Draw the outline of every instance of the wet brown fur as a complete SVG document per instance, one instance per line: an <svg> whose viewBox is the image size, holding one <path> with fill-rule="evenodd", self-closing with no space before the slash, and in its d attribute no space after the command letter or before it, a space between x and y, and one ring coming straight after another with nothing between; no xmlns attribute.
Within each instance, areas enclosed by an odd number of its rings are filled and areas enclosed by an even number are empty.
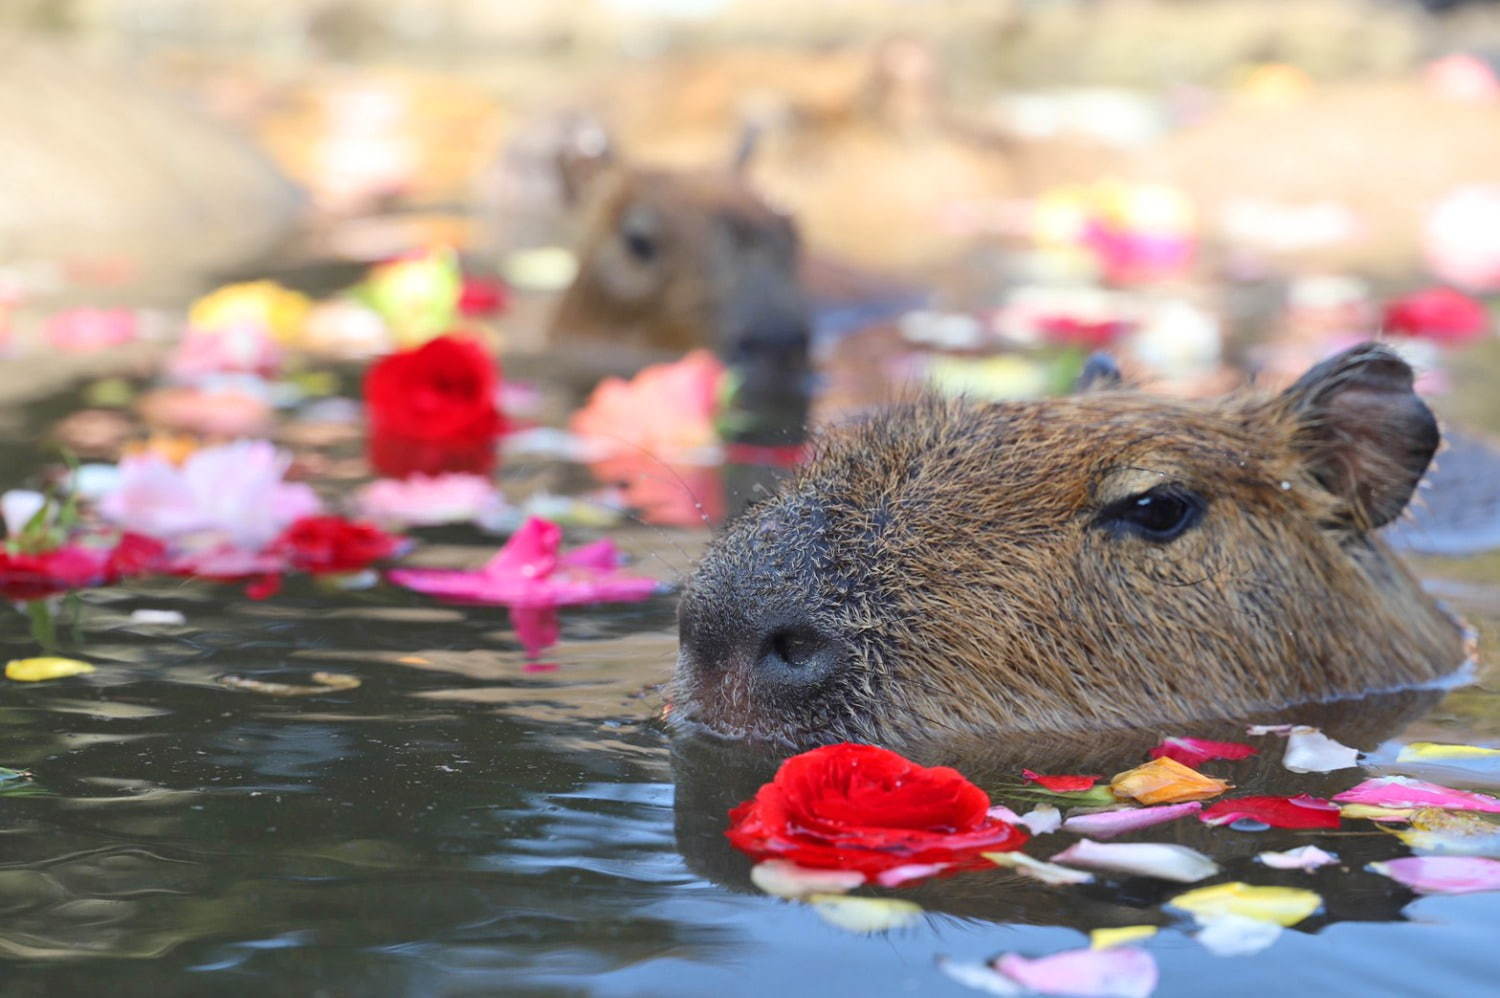
<svg viewBox="0 0 1500 998"><path fill-rule="evenodd" d="M722 732L796 743L844 739L883 742L1002 730L1116 727L1220 716L1427 682L1453 670L1463 660L1463 635L1370 529L1399 513L1436 444L1435 422L1410 390L1410 371L1380 347L1363 347L1280 396L1243 395L1209 402L1166 400L1118 389L1054 400L986 405L930 399L891 408L827 435L814 459L781 495L754 509L715 543L684 595L675 715ZM766 688L754 669L755 628L780 619L803 620L844 648L836 674L802 696ZM1167 544L1113 533L1096 522L1101 508L1168 481L1187 486L1207 500L1202 521Z"/></svg>
<svg viewBox="0 0 1500 998"><path fill-rule="evenodd" d="M733 168L678 171L610 165L588 183L580 204L579 272L559 303L551 324L551 340L559 345L606 345L623 351L677 353L714 344L722 326L724 306L738 293L737 279L749 269L760 266L773 286L764 289L768 297L798 295L796 273L799 251L795 228L789 218L768 205ZM640 226L654 245L654 256L646 262L633 257L624 239L631 224Z"/></svg>

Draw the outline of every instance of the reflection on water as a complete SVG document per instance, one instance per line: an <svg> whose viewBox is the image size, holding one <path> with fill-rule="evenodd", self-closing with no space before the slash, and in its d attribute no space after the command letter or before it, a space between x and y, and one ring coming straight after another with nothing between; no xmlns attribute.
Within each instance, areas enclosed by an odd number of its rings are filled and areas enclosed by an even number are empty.
<svg viewBox="0 0 1500 998"><path fill-rule="evenodd" d="M393 586L336 595L296 585L272 603L251 603L229 587L155 581L90 594L86 654L101 667L89 678L5 687L0 702L0 764L31 770L46 796L0 797L0 944L10 993L237 994L796 994L857 993L962 994L931 966L939 952L970 961L1008 950L1041 954L1081 944L1080 931L1114 925L1175 923L1159 906L1180 887L1142 878L1108 878L1077 888L1046 888L997 869L903 890L932 913L919 925L871 940L840 933L807 908L757 894L748 882L748 863L722 838L726 809L751 794L776 761L742 747L685 741L673 747L654 720L676 648L673 600L569 611L549 670L534 668L497 609L438 606ZM1230 832L1187 821L1134 833L1136 840L1178 841L1213 854L1229 879L1313 887L1326 908L1261 955L1225 961L1174 930L1149 943L1163 967L1161 995L1199 993L1206 974L1226 993L1475 993L1495 976L1492 933L1500 902L1495 895L1421 899L1363 866L1404 852L1398 840L1361 821L1332 834ZM1408 736L1455 742L1499 737L1500 695L1475 687L1291 712L1366 750ZM1113 772L1137 763L1161 731L926 748L924 761L955 763L1002 800L1021 765L1050 772ZM1356 782L1348 773L1294 777L1273 753L1216 767L1247 792L1329 794ZM221 685L223 675L302 684L319 669L357 676L359 688L284 699ZM620 539L640 556L682 570L702 533L635 528ZM1310 874L1265 870L1253 854L1312 842L1339 853L1344 862ZM1455 570L1449 596L1474 611L1483 630L1499 605L1494 588ZM0 634L0 658L31 653L18 616ZM1437 769L1415 775L1481 789L1497 775ZM137 608L180 610L188 625L130 623ZM28 437L72 403L64 398L28 411ZM1171 733L1235 739L1239 726L1226 723ZM478 546L493 543L452 528L434 537ZM39 458L12 451L18 476Z"/></svg>

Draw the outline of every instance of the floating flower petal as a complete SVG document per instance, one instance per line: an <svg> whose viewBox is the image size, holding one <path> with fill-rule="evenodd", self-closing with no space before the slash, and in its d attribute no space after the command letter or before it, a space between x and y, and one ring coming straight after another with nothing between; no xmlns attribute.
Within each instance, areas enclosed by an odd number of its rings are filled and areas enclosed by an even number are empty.
<svg viewBox="0 0 1500 998"><path fill-rule="evenodd" d="M1160 929L1154 925L1133 925L1127 926L1095 929L1090 932L1090 946L1094 949L1108 949L1154 936Z"/></svg>
<svg viewBox="0 0 1500 998"><path fill-rule="evenodd" d="M12 681L33 682L62 678L95 672L95 667L87 662L62 657L44 656L9 661L5 668L5 676Z"/></svg>
<svg viewBox="0 0 1500 998"><path fill-rule="evenodd" d="M1422 808L1427 807L1500 813L1500 799L1481 793L1456 790L1429 782L1401 776L1390 776L1369 779L1348 790L1336 795L1332 800L1347 804L1363 804L1386 808Z"/></svg>
<svg viewBox="0 0 1500 998"><path fill-rule="evenodd" d="M1149 998L1159 981L1155 958L1147 951L1132 946L1107 949L1084 949L1067 951L1035 959L1007 953L993 964L1000 973L1032 992L1047 995L1066 995L1078 998Z"/></svg>
<svg viewBox="0 0 1500 998"><path fill-rule="evenodd" d="M1306 726L1296 726L1289 732L1283 764L1290 771L1301 774L1319 772L1327 772L1356 766L1359 753L1357 749L1342 744L1324 734L1317 728Z"/></svg>
<svg viewBox="0 0 1500 998"><path fill-rule="evenodd" d="M1017 850L1009 852L988 852L981 855L998 866L1013 868L1022 873L1048 884L1057 885L1075 884L1092 882L1095 878L1090 873L1038 860Z"/></svg>
<svg viewBox="0 0 1500 998"><path fill-rule="evenodd" d="M1420 809L1410 813L1410 827L1406 829L1391 829L1391 833L1416 851L1427 853L1473 855L1500 857L1500 818L1481 813L1438 809Z"/></svg>
<svg viewBox="0 0 1500 998"><path fill-rule="evenodd" d="M1022 773L1026 781L1035 783L1050 791L1061 793L1077 792L1090 790L1102 776L1096 775L1041 775L1029 769L1023 769Z"/></svg>
<svg viewBox="0 0 1500 998"><path fill-rule="evenodd" d="M1314 845L1309 845L1282 852L1268 851L1257 854L1257 859L1263 864L1276 869L1295 869L1307 871L1339 862L1338 857Z"/></svg>
<svg viewBox="0 0 1500 998"><path fill-rule="evenodd" d="M1149 752L1150 758L1168 757L1188 766L1196 766L1208 761L1221 760L1239 760L1258 753L1258 748L1244 743L1215 741L1195 738L1174 736L1164 738L1161 743Z"/></svg>
<svg viewBox="0 0 1500 998"><path fill-rule="evenodd" d="M1260 886L1234 881L1196 889L1172 898L1167 904L1185 911L1204 921L1225 915L1234 915L1289 926L1299 923L1319 909L1323 899L1315 892L1299 888Z"/></svg>
<svg viewBox="0 0 1500 998"><path fill-rule="evenodd" d="M1191 801L1178 804L1123 809L1070 816L1063 824L1064 829L1078 834L1100 838L1111 838L1124 833L1174 820L1201 810L1203 806L1201 802Z"/></svg>
<svg viewBox="0 0 1500 998"><path fill-rule="evenodd" d="M1199 800L1217 796L1232 787L1227 782L1206 776L1171 758L1163 756L1130 770L1118 774L1111 780L1110 788L1116 797L1133 799L1143 804L1157 804Z"/></svg>
<svg viewBox="0 0 1500 998"><path fill-rule="evenodd" d="M1216 802L1205 809L1199 817L1208 825L1221 825L1248 818L1277 828L1292 829L1322 829L1338 827L1340 820L1340 808L1330 801L1303 794L1290 797L1254 796L1228 799Z"/></svg>
<svg viewBox="0 0 1500 998"><path fill-rule="evenodd" d="M1061 827L1062 819L1060 811L1054 805L1041 805L1019 818L1019 822L1027 827L1033 835L1043 835L1056 831Z"/></svg>
<svg viewBox="0 0 1500 998"><path fill-rule="evenodd" d="M1396 758L1396 762L1437 761L1444 761L1483 758L1488 759L1500 758L1500 748L1495 748L1461 744L1447 744L1419 741L1402 746Z"/></svg>
<svg viewBox="0 0 1500 998"><path fill-rule="evenodd" d="M1007 998L1024 994L1021 987L988 965L957 961L941 955L936 960L939 971L952 980L966 987L988 994Z"/></svg>
<svg viewBox="0 0 1500 998"><path fill-rule="evenodd" d="M908 926L917 921L923 912L921 906L906 900L821 894L812 896L807 901L825 921L839 928L855 933L870 934Z"/></svg>
<svg viewBox="0 0 1500 998"><path fill-rule="evenodd" d="M866 883L865 875L856 871L809 869L788 861L773 859L756 864L750 871L751 881L766 894L792 899L798 899L814 895L842 894Z"/></svg>
<svg viewBox="0 0 1500 998"><path fill-rule="evenodd" d="M1368 869L1391 878L1420 893L1457 894L1487 891L1500 891L1500 860L1474 857L1452 856L1408 857L1369 864Z"/></svg>
<svg viewBox="0 0 1500 998"><path fill-rule="evenodd" d="M1053 862L1142 876L1149 876L1186 883L1197 881L1218 873L1219 867L1212 859L1192 849L1178 845L1158 843L1100 843L1084 839L1050 858Z"/></svg>

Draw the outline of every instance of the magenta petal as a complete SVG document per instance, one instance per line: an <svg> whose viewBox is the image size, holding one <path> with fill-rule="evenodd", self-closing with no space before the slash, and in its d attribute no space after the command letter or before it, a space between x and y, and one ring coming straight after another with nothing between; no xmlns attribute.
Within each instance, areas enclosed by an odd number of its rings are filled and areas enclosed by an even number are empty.
<svg viewBox="0 0 1500 998"><path fill-rule="evenodd" d="M560 526L532 516L523 524L494 557L487 562L481 571L483 575L499 577L539 578L550 574L557 566L562 532Z"/></svg>
<svg viewBox="0 0 1500 998"><path fill-rule="evenodd" d="M1015 954L1007 954L996 960L995 969L1028 990L1042 994L1078 996L1082 998L1148 998L1157 986L1158 972L1154 957L1146 950L1130 947L1116 947L1102 950L1086 949L1067 951L1032 960Z"/></svg>
<svg viewBox="0 0 1500 998"><path fill-rule="evenodd" d="M1406 857L1368 865L1370 869L1389 877L1420 893L1456 894L1500 890L1500 862L1494 859L1454 856Z"/></svg>
<svg viewBox="0 0 1500 998"><path fill-rule="evenodd" d="M1123 833L1170 821L1201 810L1203 806L1202 802L1193 801L1176 804L1138 808L1131 808L1071 816L1063 824L1063 829L1083 835L1099 838L1110 838Z"/></svg>
<svg viewBox="0 0 1500 998"><path fill-rule="evenodd" d="M616 545L608 539L601 539L563 554L559 559L559 565L587 568L604 571L611 571L620 567L621 559Z"/></svg>
<svg viewBox="0 0 1500 998"><path fill-rule="evenodd" d="M1368 779L1348 790L1334 796L1333 800L1340 803L1352 803L1397 808L1432 808L1500 813L1500 799L1480 793L1456 790L1425 781L1399 776Z"/></svg>

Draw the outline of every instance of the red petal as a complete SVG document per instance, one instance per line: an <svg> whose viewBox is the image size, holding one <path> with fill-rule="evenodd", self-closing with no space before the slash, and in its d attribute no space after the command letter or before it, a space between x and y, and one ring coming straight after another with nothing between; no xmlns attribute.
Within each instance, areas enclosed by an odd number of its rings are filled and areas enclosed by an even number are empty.
<svg viewBox="0 0 1500 998"><path fill-rule="evenodd" d="M1028 769L1023 769L1022 774L1027 781L1035 783L1052 792L1063 793L1090 790L1101 777L1100 775L1042 775Z"/></svg>
<svg viewBox="0 0 1500 998"><path fill-rule="evenodd" d="M1167 737L1148 754L1150 758L1168 757L1185 765L1196 766L1204 762L1215 760L1239 760L1258 753L1258 748L1244 743L1215 741L1186 737Z"/></svg>
<svg viewBox="0 0 1500 998"><path fill-rule="evenodd" d="M1340 807L1331 801L1302 794L1292 797L1256 796L1226 799L1211 804L1200 813L1200 819L1207 824L1219 825L1245 818L1261 821L1274 827L1288 829L1328 829L1340 827Z"/></svg>

